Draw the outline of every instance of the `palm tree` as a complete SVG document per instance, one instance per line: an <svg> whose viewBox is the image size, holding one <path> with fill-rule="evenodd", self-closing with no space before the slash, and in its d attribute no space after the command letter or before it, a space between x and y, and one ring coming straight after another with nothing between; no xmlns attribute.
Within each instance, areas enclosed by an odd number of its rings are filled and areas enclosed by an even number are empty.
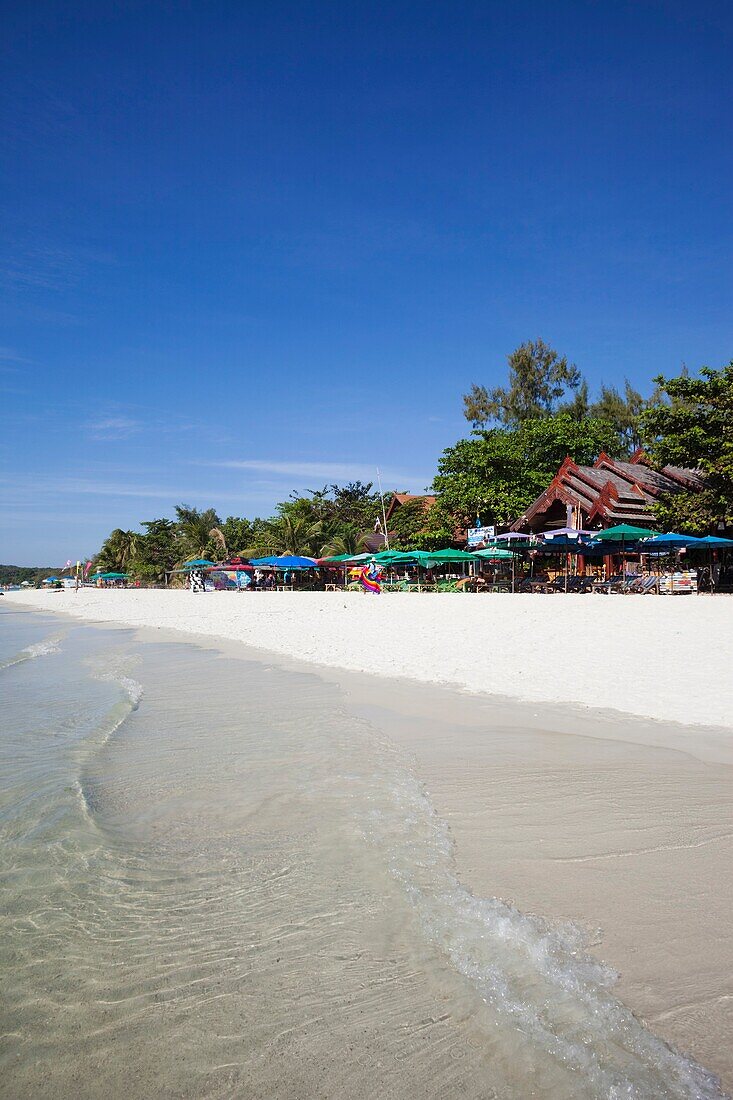
<svg viewBox="0 0 733 1100"><path fill-rule="evenodd" d="M286 554L317 557L323 533L322 523L302 517L295 517L285 514L270 523L262 546L257 547L257 554L264 549L269 554Z"/></svg>
<svg viewBox="0 0 733 1100"><path fill-rule="evenodd" d="M361 532L355 527L343 527L331 533L322 547L320 553L322 557L348 554L353 555L361 553L366 547L366 532Z"/></svg>
<svg viewBox="0 0 733 1100"><path fill-rule="evenodd" d="M133 560L139 548L142 537L140 533L117 528L113 530L103 544L98 557L100 567L110 571L126 572Z"/></svg>
<svg viewBox="0 0 733 1100"><path fill-rule="evenodd" d="M202 512L184 505L180 505L176 507L177 521L177 542L182 555L179 565L190 559L204 557L209 552L211 544L215 544L223 558L227 551L225 535L221 529L221 520L212 507Z"/></svg>

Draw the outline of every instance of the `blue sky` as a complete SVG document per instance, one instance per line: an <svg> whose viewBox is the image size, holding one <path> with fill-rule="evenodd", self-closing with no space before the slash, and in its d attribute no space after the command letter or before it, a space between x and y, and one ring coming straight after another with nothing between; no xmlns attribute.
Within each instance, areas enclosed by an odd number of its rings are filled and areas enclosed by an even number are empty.
<svg viewBox="0 0 733 1100"><path fill-rule="evenodd" d="M474 382L502 382L510 350L540 335L576 362L594 385L630 380L644 390L655 373L726 363L731 356L731 38L733 7L728 3L623 2L337 3L47 2L0 4L3 29L0 218L0 380L1 386L0 561L48 565L93 552L110 528L170 513L177 502L216 507L223 516L267 514L293 490L382 473L386 488L421 490L430 482L440 450L467 432L460 396Z"/></svg>

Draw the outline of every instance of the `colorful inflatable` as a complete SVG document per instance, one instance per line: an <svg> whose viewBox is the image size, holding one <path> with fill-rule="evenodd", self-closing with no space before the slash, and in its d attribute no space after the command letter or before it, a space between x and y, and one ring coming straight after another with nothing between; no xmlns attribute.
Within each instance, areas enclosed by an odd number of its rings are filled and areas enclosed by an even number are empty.
<svg viewBox="0 0 733 1100"><path fill-rule="evenodd" d="M373 563L368 563L361 570L360 577L362 588L365 593L380 594L381 590L381 585L380 581L381 571L379 567Z"/></svg>

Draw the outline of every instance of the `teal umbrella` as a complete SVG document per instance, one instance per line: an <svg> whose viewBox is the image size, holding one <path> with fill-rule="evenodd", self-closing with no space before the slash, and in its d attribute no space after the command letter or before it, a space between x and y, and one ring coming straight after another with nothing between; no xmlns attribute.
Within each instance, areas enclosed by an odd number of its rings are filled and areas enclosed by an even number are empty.
<svg viewBox="0 0 733 1100"><path fill-rule="evenodd" d="M641 553L654 553L663 554L679 549L684 549L701 545L703 541L697 537L669 532L643 540L639 547Z"/></svg>
<svg viewBox="0 0 733 1100"><path fill-rule="evenodd" d="M477 561L477 553L448 548L441 550L429 552L429 556L433 563L437 564L442 563L465 562Z"/></svg>
<svg viewBox="0 0 733 1100"><path fill-rule="evenodd" d="M627 542L636 542L642 539L648 539L656 536L656 532L650 529L625 524L621 524L610 528L596 532L593 536L593 542L610 543L618 543L623 544Z"/></svg>
<svg viewBox="0 0 733 1100"><path fill-rule="evenodd" d="M480 559L489 561L514 560L517 556L513 551L503 548L497 547L478 551L477 550L474 556Z"/></svg>

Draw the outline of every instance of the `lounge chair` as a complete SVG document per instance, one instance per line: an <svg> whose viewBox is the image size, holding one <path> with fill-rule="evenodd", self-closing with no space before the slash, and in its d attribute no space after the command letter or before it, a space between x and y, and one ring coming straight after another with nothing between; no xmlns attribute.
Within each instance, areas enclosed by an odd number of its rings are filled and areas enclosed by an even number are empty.
<svg viewBox="0 0 733 1100"><path fill-rule="evenodd" d="M621 583L622 583L624 579L622 574L618 574L604 581L592 583L592 592L597 593L608 594Z"/></svg>
<svg viewBox="0 0 733 1100"><path fill-rule="evenodd" d="M626 594L634 591L634 587L641 578L637 575L627 575L620 580L620 582L610 587L609 594Z"/></svg>

